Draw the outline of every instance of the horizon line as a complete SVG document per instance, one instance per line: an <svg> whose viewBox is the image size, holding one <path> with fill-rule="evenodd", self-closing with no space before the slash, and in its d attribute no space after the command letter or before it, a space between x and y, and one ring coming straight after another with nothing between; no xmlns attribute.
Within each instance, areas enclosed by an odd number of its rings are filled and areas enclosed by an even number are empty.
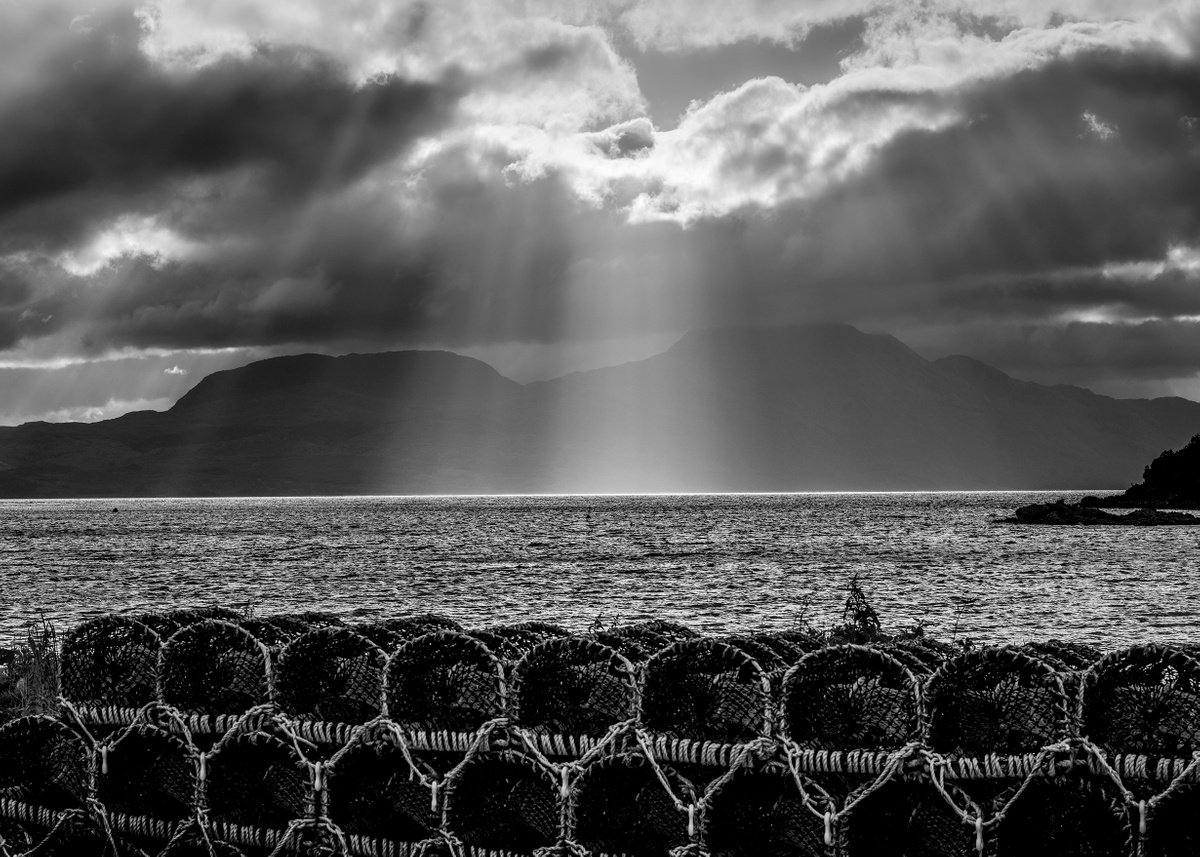
<svg viewBox="0 0 1200 857"><path fill-rule="evenodd" d="M1067 489L960 489L769 491L758 492L716 491L692 492L560 492L538 493L451 493L403 494L215 495L56 497L0 498L0 503L41 502L92 502L130 500L280 500L327 499L332 500L377 499L481 499L558 498L681 497L862 496L931 494L937 495L968 494L1065 494L1099 492L1124 492L1122 488L1102 488L1082 489L1071 488Z"/></svg>

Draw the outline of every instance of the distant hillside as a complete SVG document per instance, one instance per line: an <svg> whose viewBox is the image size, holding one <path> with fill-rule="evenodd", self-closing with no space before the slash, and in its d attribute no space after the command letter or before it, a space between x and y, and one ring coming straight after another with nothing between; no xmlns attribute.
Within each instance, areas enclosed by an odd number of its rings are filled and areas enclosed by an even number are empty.
<svg viewBox="0 0 1200 857"><path fill-rule="evenodd" d="M309 355L271 359L206 377L166 413L142 412L95 424L32 424L0 429L0 495L12 497L178 495L984 489L1114 489L1129 484L1159 450L1180 446L1200 429L1200 403L1182 399L1116 400L1078 388L1024 383L967 357L927 361L892 337L865 334L844 325L691 333L666 353L646 360L526 386L512 382L479 361L443 352L404 352L336 357Z"/></svg>

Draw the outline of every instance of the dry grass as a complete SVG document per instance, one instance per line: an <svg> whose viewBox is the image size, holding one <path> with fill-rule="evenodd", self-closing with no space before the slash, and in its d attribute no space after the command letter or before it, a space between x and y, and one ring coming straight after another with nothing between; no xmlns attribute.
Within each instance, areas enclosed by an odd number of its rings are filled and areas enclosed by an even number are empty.
<svg viewBox="0 0 1200 857"><path fill-rule="evenodd" d="M59 693L59 639L55 627L44 618L27 623L23 634L10 649L5 650L6 662L0 664L0 723L22 715L53 713L57 711L57 700Z"/></svg>

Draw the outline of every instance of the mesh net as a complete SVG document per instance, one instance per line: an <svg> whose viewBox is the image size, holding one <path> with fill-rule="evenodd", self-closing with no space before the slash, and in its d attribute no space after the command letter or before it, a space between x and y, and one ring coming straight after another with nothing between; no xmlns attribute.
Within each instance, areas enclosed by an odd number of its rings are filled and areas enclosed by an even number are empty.
<svg viewBox="0 0 1200 857"><path fill-rule="evenodd" d="M711 857L759 857L766 854L775 857L824 857L829 852L824 843L824 822L804 806L790 772L781 766L775 765L768 769L739 771L710 795L710 804L705 818L706 842Z"/></svg>
<svg viewBox="0 0 1200 857"><path fill-rule="evenodd" d="M402 725L432 729L472 730L503 712L504 702L501 690L503 683L500 663L483 643L467 635L451 631L440 631L423 635L401 646L389 659L386 670L386 694L389 717Z"/></svg>
<svg viewBox="0 0 1200 857"><path fill-rule="evenodd" d="M1119 752L1186 755L1200 748L1200 662L1179 651L1161 646L1141 646L1115 653L1097 662L1085 676L1083 682L1083 733L1104 748Z"/></svg>
<svg viewBox="0 0 1200 857"><path fill-rule="evenodd" d="M289 623L277 623L268 618L252 617L238 620L236 623L269 649L273 657L289 643L307 630L307 626L296 627Z"/></svg>
<svg viewBox="0 0 1200 857"><path fill-rule="evenodd" d="M7 857L23 853L35 845L38 840L34 832L29 826L7 819L0 819L0 855Z"/></svg>
<svg viewBox="0 0 1200 857"><path fill-rule="evenodd" d="M159 853L157 857L244 857L243 852L234 846L218 840L206 839L193 824L179 834Z"/></svg>
<svg viewBox="0 0 1200 857"><path fill-rule="evenodd" d="M677 642L699 638L698 633L681 624L662 620L653 620L613 628L598 632L593 636L597 641L612 648L634 663L644 662L658 652Z"/></svg>
<svg viewBox="0 0 1200 857"><path fill-rule="evenodd" d="M1052 668L1043 662L1017 651L991 648L962 654L941 666L928 681L927 692L930 722L929 743L934 750L970 754L1033 752L1062 738L1067 730L1067 700L1060 680Z"/></svg>
<svg viewBox="0 0 1200 857"><path fill-rule="evenodd" d="M841 852L846 857L880 857L884 855L924 855L944 857L979 857L976 849L974 828L963 823L937 791L927 782L913 782L893 780L858 804L841 825L839 836ZM966 803L965 796L959 793L956 800L960 805Z"/></svg>
<svg viewBox="0 0 1200 857"><path fill-rule="evenodd" d="M759 645L769 648L780 658L782 667L789 667L793 665L808 652L820 647L807 648L802 644L790 639L770 633L759 633L757 634L749 635L748 639Z"/></svg>
<svg viewBox="0 0 1200 857"><path fill-rule="evenodd" d="M753 661L738 649L712 640L690 640L677 643L658 653L646 664L642 705L642 719L646 728L682 737L729 742L750 740L765 729L768 698L761 671Z"/></svg>
<svg viewBox="0 0 1200 857"><path fill-rule="evenodd" d="M159 664L160 699L187 712L200 712L214 714L238 714L267 701L269 693L269 659L265 647L240 626L221 620L204 620L184 627L167 641L163 648Z"/></svg>
<svg viewBox="0 0 1200 857"><path fill-rule="evenodd" d="M783 733L801 746L836 749L867 748L880 749L901 747L916 738L920 728L917 684L912 672L898 660L887 653L856 646L844 645L824 649L806 656L789 673L784 682L781 710Z"/></svg>
<svg viewBox="0 0 1200 857"><path fill-rule="evenodd" d="M375 644L385 655L390 654L406 641L405 637L387 627L383 622L362 622L349 626L352 631Z"/></svg>
<svg viewBox="0 0 1200 857"><path fill-rule="evenodd" d="M935 656L930 657L930 653L923 653L911 647L897 643L889 642L872 647L896 659L916 677L924 677L930 675L943 661Z"/></svg>
<svg viewBox="0 0 1200 857"><path fill-rule="evenodd" d="M227 735L215 747L207 761L207 778L204 789L205 803L210 816L215 820L262 827L283 828L293 819L304 817L309 809L311 781L307 765L291 744L263 732L240 732Z"/></svg>
<svg viewBox="0 0 1200 857"><path fill-rule="evenodd" d="M632 717L636 706L636 681L630 663L607 646L581 638L563 638L546 641L535 648L515 667L513 693L515 719L521 726L546 732L574 735L601 735L613 724Z"/></svg>
<svg viewBox="0 0 1200 857"><path fill-rule="evenodd" d="M363 723L378 716L381 710L384 654L373 642L347 628L322 628L308 632L290 643L280 656L276 680L276 699L285 712L304 719L351 723Z"/></svg>
<svg viewBox="0 0 1200 857"><path fill-rule="evenodd" d="M51 830L47 832L33 848L25 852L23 857L117 857L107 836L97 825L94 820L81 811L64 814ZM127 846L120 849L118 854L139 857L145 852ZM126 844L118 842L119 847Z"/></svg>
<svg viewBox="0 0 1200 857"><path fill-rule="evenodd" d="M473 629L466 632L469 636L483 644L496 658L505 663L512 664L519 660L524 655L524 649L513 639L499 635L487 630Z"/></svg>
<svg viewBox="0 0 1200 857"><path fill-rule="evenodd" d="M502 750L477 754L464 764L447 784L445 815L447 828L466 844L527 853L536 848L552 844L556 840L559 828L558 790L553 776L530 757L512 751Z"/></svg>
<svg viewBox="0 0 1200 857"><path fill-rule="evenodd" d="M61 692L68 699L78 704L136 707L155 699L158 674L158 659L162 645L159 636L144 623L124 617L106 616L85 622L68 632L63 641L61 662Z"/></svg>
<svg viewBox="0 0 1200 857"><path fill-rule="evenodd" d="M167 614L150 612L137 614L131 618L144 624L159 635L160 639L165 640L182 626Z"/></svg>
<svg viewBox="0 0 1200 857"><path fill-rule="evenodd" d="M190 815L194 808L197 765L197 754L193 745L155 726L136 724L128 729L109 747L97 779L97 796L108 809L129 814L137 814L166 819L181 819Z"/></svg>
<svg viewBox="0 0 1200 857"><path fill-rule="evenodd" d="M1200 812L1196 812L1200 804L1200 785L1188 784L1176 790L1154 808L1143 845L1142 857L1193 857L1200 852Z"/></svg>
<svg viewBox="0 0 1200 857"><path fill-rule="evenodd" d="M1014 802L997 828L995 836L997 857L1116 857L1130 853L1131 825L1123 804L1099 781L1073 777L1062 777L1051 781L1035 779L1021 797ZM1003 804L1010 796L1005 792L997 800Z"/></svg>
<svg viewBox="0 0 1200 857"><path fill-rule="evenodd" d="M358 741L337 756L329 768L326 800L329 817L347 833L389 838L396 841L417 842L432 836L440 825L440 812L432 807L430 789L414 778L400 747L393 741L381 736Z"/></svg>
<svg viewBox="0 0 1200 857"><path fill-rule="evenodd" d="M638 753L624 753L602 759L588 766L580 776L572 795L576 841L595 852L663 857L670 849L688 844L687 815L679 810L646 758ZM694 792L690 784L670 767L664 767L662 771L676 796L686 804L693 803Z"/></svg>
<svg viewBox="0 0 1200 857"><path fill-rule="evenodd" d="M15 719L0 728L0 796L18 799L54 809L63 809L83 806L89 794L89 751L83 740L63 723L44 716L32 716Z"/></svg>
<svg viewBox="0 0 1200 857"><path fill-rule="evenodd" d="M718 641L734 647L741 651L756 662L764 672L769 672L783 669L790 665L787 659L777 651L775 647L748 635L728 635L714 638Z"/></svg>

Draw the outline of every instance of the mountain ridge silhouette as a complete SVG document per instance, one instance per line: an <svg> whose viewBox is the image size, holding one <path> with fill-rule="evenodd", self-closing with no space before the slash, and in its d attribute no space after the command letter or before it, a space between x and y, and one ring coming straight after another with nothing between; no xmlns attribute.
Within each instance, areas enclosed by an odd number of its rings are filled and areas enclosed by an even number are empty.
<svg viewBox="0 0 1200 857"><path fill-rule="evenodd" d="M1020 381L967 356L928 361L896 339L838 324L765 329L691 331L662 355L522 386L481 361L441 351L404 351L334 357L312 354L277 357L205 376L167 412L137 412L94 424L31 423L0 429L0 497L27 497L503 493L610 493L722 491L1120 489L1137 480L1146 462L1164 449L1180 446L1200 430L1200 403L1184 399L1116 400L1081 388Z"/></svg>

